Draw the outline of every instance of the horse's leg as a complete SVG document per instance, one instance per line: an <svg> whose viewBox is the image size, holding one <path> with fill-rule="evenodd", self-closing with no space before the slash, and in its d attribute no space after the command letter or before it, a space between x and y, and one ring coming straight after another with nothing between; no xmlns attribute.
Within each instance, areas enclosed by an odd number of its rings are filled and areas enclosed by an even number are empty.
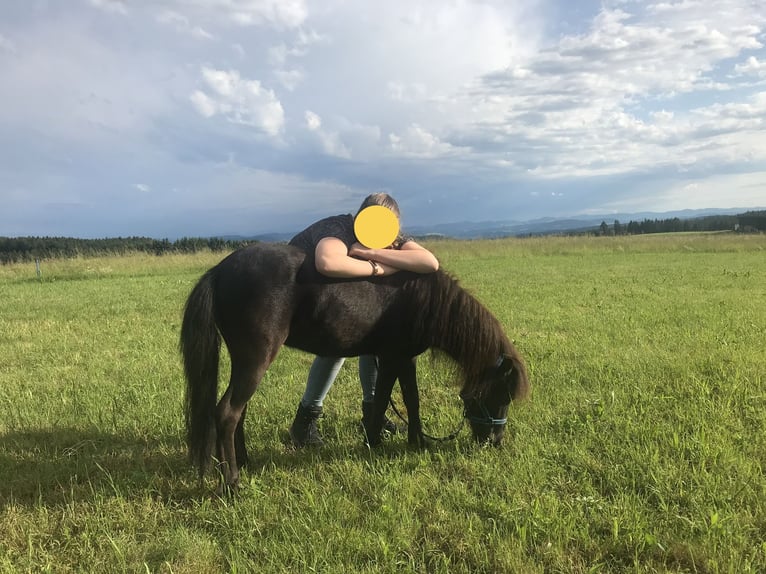
<svg viewBox="0 0 766 574"><path fill-rule="evenodd" d="M262 337L258 337L261 343L244 349L230 349L231 359L231 376L229 386L218 404L216 414L219 461L222 478L221 493L237 490L241 467L246 460L238 461L238 455L246 457L243 420L249 398L251 398L267 369L275 357L282 344Z"/></svg>
<svg viewBox="0 0 766 574"><path fill-rule="evenodd" d="M217 427L219 462L222 478L222 482L219 494L237 490L241 467L245 461L240 461L239 455L244 454L244 432L243 423L247 402L255 391L268 365L244 366L236 365L232 358L232 372L229 386L219 402L217 408Z"/></svg>
<svg viewBox="0 0 766 574"><path fill-rule="evenodd" d="M222 480L218 493L222 495L236 490L238 486L240 465L237 456L238 452L236 434L241 425L246 409L247 402L258 386L262 373L258 373L259 369L246 369L235 365L232 360L232 372L229 386L217 405L216 416L219 460L219 464ZM244 445L244 429L242 429L242 442Z"/></svg>
<svg viewBox="0 0 766 574"><path fill-rule="evenodd" d="M419 393L417 384L416 369L416 357L411 359L402 361L399 370L399 381L403 399L407 410L408 420L408 444L416 446L425 447L425 438L422 431L422 424L419 412Z"/></svg>
<svg viewBox="0 0 766 574"><path fill-rule="evenodd" d="M377 382L376 380L373 415L369 421L369 425L365 423L365 432L367 437L367 441L370 446L378 446L381 442L381 436L387 408L397 376L396 364L395 360L379 357Z"/></svg>
<svg viewBox="0 0 766 574"><path fill-rule="evenodd" d="M247 466L249 462L249 458L245 442L244 425L246 419L247 403L246 403L235 431L235 435L234 439L235 443L235 451L238 468L241 469Z"/></svg>

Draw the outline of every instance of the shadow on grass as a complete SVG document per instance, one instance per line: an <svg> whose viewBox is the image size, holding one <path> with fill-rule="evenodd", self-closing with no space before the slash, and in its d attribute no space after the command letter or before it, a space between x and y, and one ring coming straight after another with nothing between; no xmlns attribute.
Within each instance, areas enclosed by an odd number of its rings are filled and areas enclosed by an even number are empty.
<svg viewBox="0 0 766 574"><path fill-rule="evenodd" d="M209 494L216 481L214 471L208 471L205 482L201 485L196 472L186 457L186 447L181 437L173 435L149 437L112 434L93 429L63 428L13 432L4 435L0 444L0 505L17 504L28 506L57 506L75 501L117 497L131 499L153 498L164 503L182 506L195 503ZM250 462L244 476L268 472L269 467L291 471L306 468L321 462L341 460L382 462L399 459L415 449L407 444L405 436L401 435L385 440L384 444L371 450L360 440L350 443L337 437L330 437L321 448L295 449L290 443L289 437L286 431L276 439L249 435L248 442ZM464 446L449 443L429 443L428 450L434 452L462 450Z"/></svg>
<svg viewBox="0 0 766 574"><path fill-rule="evenodd" d="M121 496L126 498L149 496L166 500L179 500L190 493L187 463L183 443L175 436L140 437L106 433L95 429L61 428L13 432L4 435L0 444L0 504L55 505L84 498Z"/></svg>

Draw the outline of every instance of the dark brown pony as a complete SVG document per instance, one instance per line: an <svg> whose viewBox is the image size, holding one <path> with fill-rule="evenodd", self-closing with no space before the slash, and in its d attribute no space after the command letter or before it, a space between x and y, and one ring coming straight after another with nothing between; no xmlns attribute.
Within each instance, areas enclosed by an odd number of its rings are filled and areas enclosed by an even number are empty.
<svg viewBox="0 0 766 574"><path fill-rule="evenodd" d="M442 349L458 363L464 382L460 393L475 439L499 445L503 437L508 405L528 394L529 387L525 365L494 316L446 273L417 274L406 272L368 280L332 280L315 272L313 258L288 245L257 244L234 252L203 275L190 294L185 307L180 342L186 377L186 428L190 457L202 476L214 454L220 464L225 488L237 488L240 468L248 461L243 428L247 403L283 344L322 356L355 356L372 353L378 357L379 367L373 420L366 431L370 444L378 444L385 412L395 382L398 378L409 417L408 439L411 444L424 445L419 409L415 357L429 348ZM221 337L231 356L231 382L220 400L216 401Z"/></svg>

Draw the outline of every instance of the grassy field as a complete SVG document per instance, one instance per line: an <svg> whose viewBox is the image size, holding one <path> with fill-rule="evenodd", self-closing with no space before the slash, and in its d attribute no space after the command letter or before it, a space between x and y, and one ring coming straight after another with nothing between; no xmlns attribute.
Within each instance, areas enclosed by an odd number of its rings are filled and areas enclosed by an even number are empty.
<svg viewBox="0 0 766 574"><path fill-rule="evenodd" d="M418 452L397 437L372 451L363 446L358 428L360 392L354 360L348 362L326 402L322 428L327 445L320 450L295 451L288 445L287 433L312 356L285 348L267 374L248 411L248 444L255 461L235 502L210 499L214 476L201 486L185 457L182 423L183 380L177 346L182 305L198 276L222 256L133 257L43 262L41 279L31 264L0 267L0 572L452 572L490 573L671 572L766 572L766 236L677 235L618 238L555 238L433 243L429 245L448 269L497 316L528 361L533 388L532 399L513 409L502 449L476 448L465 430L457 440ZM461 412L455 389L444 385L441 364L420 363L424 424L430 434L447 434L458 423Z"/></svg>

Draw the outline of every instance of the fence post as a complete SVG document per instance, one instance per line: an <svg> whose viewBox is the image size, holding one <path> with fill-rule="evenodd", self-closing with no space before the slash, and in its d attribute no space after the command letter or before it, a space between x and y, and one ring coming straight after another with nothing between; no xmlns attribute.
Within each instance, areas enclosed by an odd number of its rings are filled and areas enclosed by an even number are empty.
<svg viewBox="0 0 766 574"><path fill-rule="evenodd" d="M40 264L40 260L38 257L36 260L35 258L36 271L37 277L40 278L41 278L41 271Z"/></svg>

